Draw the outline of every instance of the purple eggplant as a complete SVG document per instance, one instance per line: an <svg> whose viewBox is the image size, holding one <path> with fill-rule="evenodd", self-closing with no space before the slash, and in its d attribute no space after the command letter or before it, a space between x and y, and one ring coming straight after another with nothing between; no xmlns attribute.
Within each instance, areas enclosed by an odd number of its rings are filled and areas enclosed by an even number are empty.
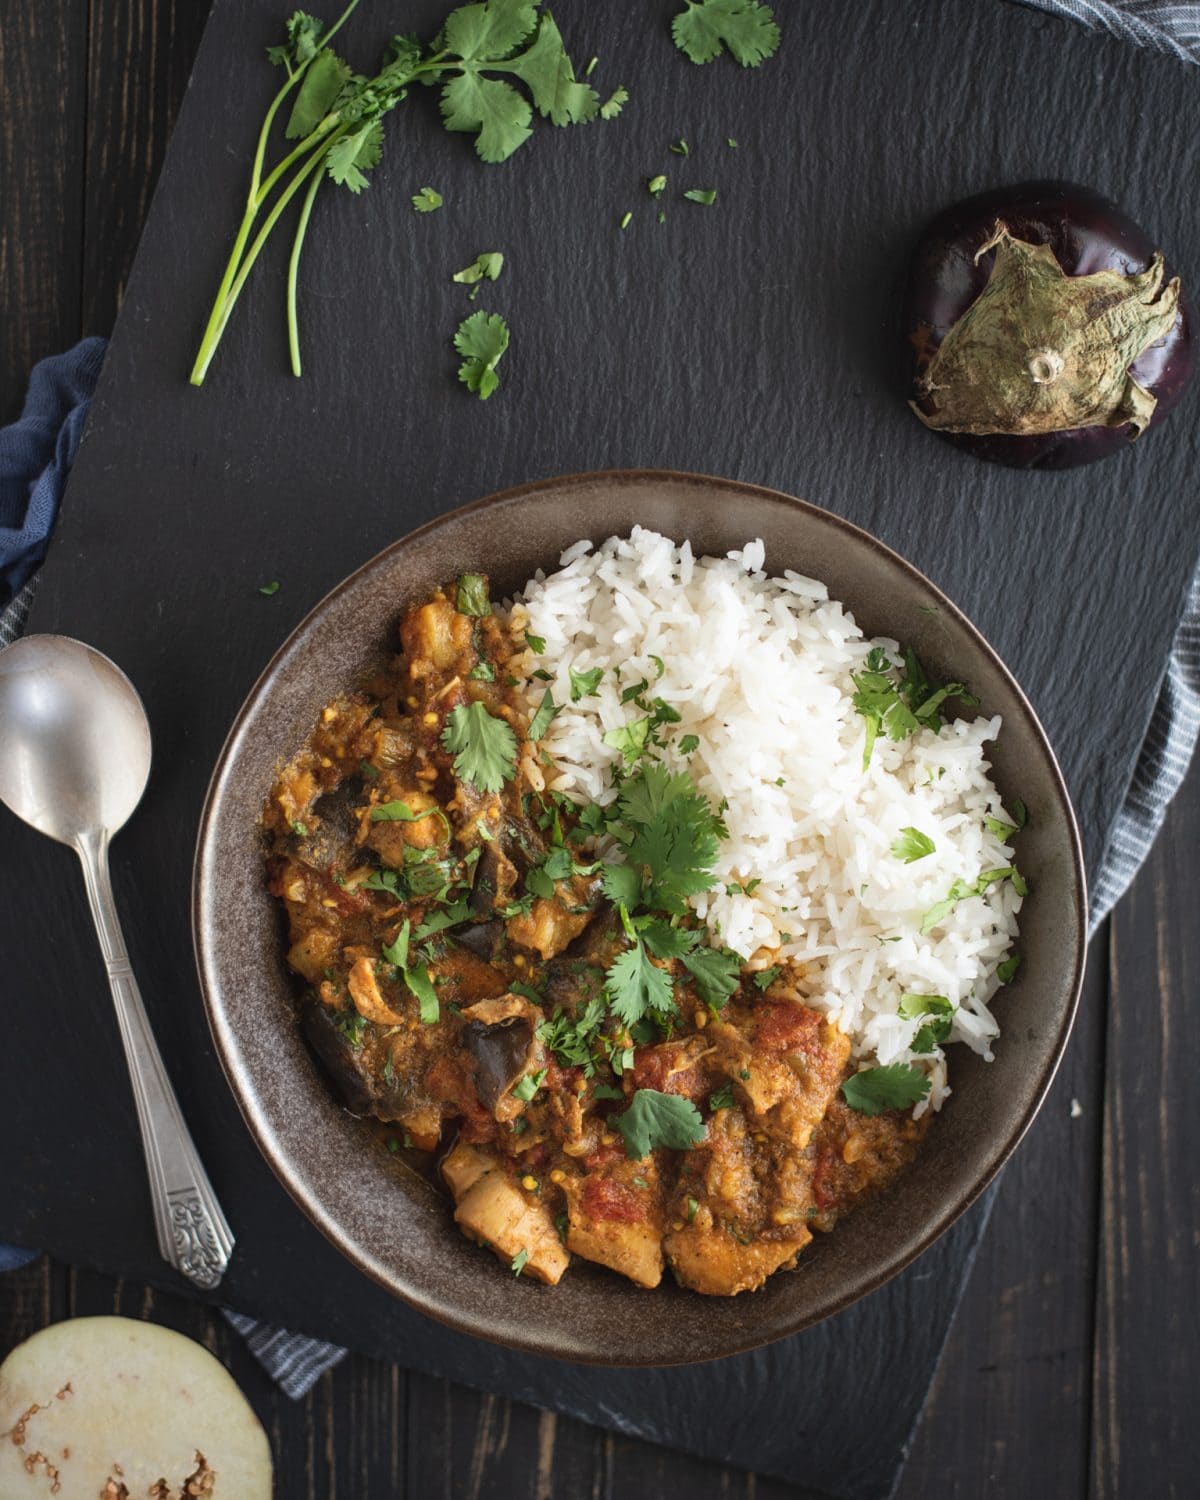
<svg viewBox="0 0 1200 1500"><path fill-rule="evenodd" d="M926 426L982 459L1015 467L1058 469L1086 464L1123 449L1147 428L1158 425L1180 398L1191 374L1193 315L1179 284L1146 234L1112 203L1088 189L1065 182L1039 180L985 193L950 206L926 226L912 259L903 324L912 350L913 410Z"/></svg>

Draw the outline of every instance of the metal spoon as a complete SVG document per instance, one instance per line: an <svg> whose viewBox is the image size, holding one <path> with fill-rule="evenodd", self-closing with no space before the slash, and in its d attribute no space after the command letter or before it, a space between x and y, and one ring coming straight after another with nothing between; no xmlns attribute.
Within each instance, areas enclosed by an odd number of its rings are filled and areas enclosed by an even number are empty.
<svg viewBox="0 0 1200 1500"><path fill-rule="evenodd" d="M206 1290L218 1286L235 1242L190 1136L155 1043L128 958L113 897L108 866L108 841L130 818L146 787L151 761L150 728L142 702L128 678L105 655L67 636L31 635L0 651L0 800L34 829L75 849L82 863L88 899L107 969L132 1082L147 1164L160 1254L178 1271Z"/></svg>

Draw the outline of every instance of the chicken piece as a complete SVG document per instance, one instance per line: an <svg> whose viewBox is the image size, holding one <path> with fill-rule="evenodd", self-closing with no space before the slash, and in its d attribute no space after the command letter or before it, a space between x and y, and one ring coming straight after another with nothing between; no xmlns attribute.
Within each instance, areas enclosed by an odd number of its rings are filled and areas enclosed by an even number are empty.
<svg viewBox="0 0 1200 1500"><path fill-rule="evenodd" d="M710 1060L712 1065L733 1080L738 1094L756 1114L764 1114L795 1091L795 1077L784 1062L754 1047L742 1032L730 1024L714 1021L706 1028L705 1037L715 1050Z"/></svg>
<svg viewBox="0 0 1200 1500"><path fill-rule="evenodd" d="M381 1025L398 1025L404 1022L405 1016L391 1007L384 998L379 988L373 959L364 957L357 960L351 967L347 976L347 988L358 1012L366 1019Z"/></svg>
<svg viewBox="0 0 1200 1500"><path fill-rule="evenodd" d="M557 896L549 899L538 897L527 915L523 914L511 918L505 926L511 942L523 948L535 950L543 960L550 960L561 952L586 929L593 916L592 910L571 913Z"/></svg>
<svg viewBox="0 0 1200 1500"><path fill-rule="evenodd" d="M760 1236L746 1243L739 1242L727 1228L713 1222L706 1210L701 1209L693 1222L667 1234L664 1244L667 1259L680 1283L687 1288L706 1295L729 1296L761 1287L769 1276L796 1256L811 1240L811 1233L805 1225L797 1224L771 1237Z"/></svg>
<svg viewBox="0 0 1200 1500"><path fill-rule="evenodd" d="M661 1226L656 1207L657 1174L653 1162L619 1164L612 1175L593 1174L583 1178L568 1179L564 1187L568 1203L567 1248L583 1258L608 1267L642 1287L651 1289L659 1284L663 1269Z"/></svg>
<svg viewBox="0 0 1200 1500"><path fill-rule="evenodd" d="M508 1176L497 1157L466 1144L457 1144L442 1165L442 1173L456 1200L455 1219L468 1236L487 1245L507 1266L524 1251L527 1256L522 1272L546 1284L556 1285L569 1263L569 1256L559 1238L549 1206L525 1194Z"/></svg>

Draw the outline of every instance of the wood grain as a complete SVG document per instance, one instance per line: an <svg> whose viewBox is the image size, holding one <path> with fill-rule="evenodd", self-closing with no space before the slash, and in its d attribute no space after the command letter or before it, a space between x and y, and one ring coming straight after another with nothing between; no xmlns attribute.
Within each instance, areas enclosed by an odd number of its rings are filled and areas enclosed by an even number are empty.
<svg viewBox="0 0 1200 1500"><path fill-rule="evenodd" d="M1200 1173L1200 1116L1195 1107L1196 1080L1200 1073L1200 1030L1195 1023L1195 985L1200 966L1200 930L1196 906L1196 852L1200 844L1200 798L1195 767L1186 792L1171 810L1163 835L1114 918L1103 1138L1100 1253L1094 1371L1092 1492L1100 1500L1135 1494L1169 1497L1195 1495L1200 1461L1196 1336L1200 1326Z"/></svg>
<svg viewBox="0 0 1200 1500"><path fill-rule="evenodd" d="M28 370L35 361L74 342L79 332L82 201L84 173L85 71L88 0L62 0L32 4L24 0L0 0L0 186L4 207L0 219L0 423L18 416Z"/></svg>

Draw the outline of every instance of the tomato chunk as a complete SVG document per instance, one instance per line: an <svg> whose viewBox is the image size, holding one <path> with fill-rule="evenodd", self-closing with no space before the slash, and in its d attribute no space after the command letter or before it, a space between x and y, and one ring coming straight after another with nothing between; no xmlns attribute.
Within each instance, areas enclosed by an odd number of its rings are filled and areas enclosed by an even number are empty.
<svg viewBox="0 0 1200 1500"><path fill-rule="evenodd" d="M646 1216L646 1195L609 1178L591 1177L586 1181L582 1195L583 1208L590 1219L616 1221L628 1223L638 1222Z"/></svg>

